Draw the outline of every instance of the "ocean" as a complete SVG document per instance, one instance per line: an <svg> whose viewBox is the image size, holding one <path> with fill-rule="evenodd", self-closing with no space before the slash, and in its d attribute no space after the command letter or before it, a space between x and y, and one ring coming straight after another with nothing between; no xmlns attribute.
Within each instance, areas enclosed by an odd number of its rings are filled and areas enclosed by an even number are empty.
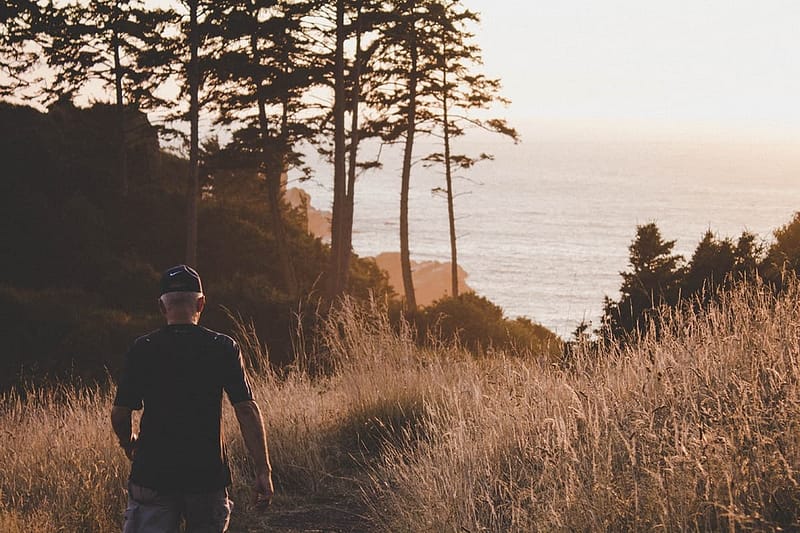
<svg viewBox="0 0 800 533"><path fill-rule="evenodd" d="M469 274L467 282L474 290L502 307L507 317L525 316L567 338L582 319L598 326L604 296L617 299L621 279L619 273L628 267L628 249L638 225L656 221L665 239L676 240L675 251L688 259L706 230L735 240L745 230L756 233L765 244L771 243L773 230L789 222L800 206L800 145L756 143L626 140L622 141L576 141L537 139L516 145L499 139L459 142L456 150L466 153L490 152L495 158L458 173L455 183L459 263ZM355 252L365 257L399 249L399 222L400 152L384 149L382 169L367 172L357 181L353 244ZM410 231L412 260L450 260L446 199L434 189L444 186L443 170L417 162L413 168L410 198ZM330 168L318 162L315 179L300 185L310 193L315 208L331 209ZM435 147L423 143L415 154L420 158Z"/></svg>

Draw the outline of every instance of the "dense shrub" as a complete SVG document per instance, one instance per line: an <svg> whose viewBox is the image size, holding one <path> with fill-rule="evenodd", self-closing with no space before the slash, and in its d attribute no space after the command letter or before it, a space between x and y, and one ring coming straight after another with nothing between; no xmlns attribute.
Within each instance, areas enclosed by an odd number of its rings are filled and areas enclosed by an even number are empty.
<svg viewBox="0 0 800 533"><path fill-rule="evenodd" d="M484 352L491 349L500 349L523 353L554 356L560 353L562 342L558 337L546 328L525 318L507 319L500 307L483 297L470 292L462 294L454 298L443 298L426 307L413 319L422 338L429 337L451 342L456 341L474 352Z"/></svg>
<svg viewBox="0 0 800 533"><path fill-rule="evenodd" d="M23 385L32 380L37 382L75 379L83 381L106 381L109 372L114 373L120 366L122 355L135 337L155 328L161 318L154 314L131 314L104 306L99 296L76 289L54 289L42 290L20 289L0 286L0 318L8 333L4 339L3 356L0 360L0 390L16 385Z"/></svg>

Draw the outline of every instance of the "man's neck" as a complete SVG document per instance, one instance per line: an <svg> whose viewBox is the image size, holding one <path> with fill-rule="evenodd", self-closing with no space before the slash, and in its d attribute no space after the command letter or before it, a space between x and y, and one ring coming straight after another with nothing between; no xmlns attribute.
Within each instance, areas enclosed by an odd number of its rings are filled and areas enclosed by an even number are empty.
<svg viewBox="0 0 800 533"><path fill-rule="evenodd" d="M184 318L179 318L171 319L167 318L167 325L198 325L198 319Z"/></svg>

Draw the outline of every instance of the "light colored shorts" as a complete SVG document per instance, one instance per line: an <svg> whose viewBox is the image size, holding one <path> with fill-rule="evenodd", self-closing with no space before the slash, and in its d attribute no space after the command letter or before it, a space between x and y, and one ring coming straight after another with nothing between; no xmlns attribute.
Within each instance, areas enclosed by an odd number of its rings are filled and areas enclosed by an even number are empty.
<svg viewBox="0 0 800 533"><path fill-rule="evenodd" d="M186 533L224 533L228 527L233 503L228 497L227 488L208 493L177 493L161 494L155 490L128 482L128 501L123 529L123 533L178 533L182 517L186 521Z"/></svg>

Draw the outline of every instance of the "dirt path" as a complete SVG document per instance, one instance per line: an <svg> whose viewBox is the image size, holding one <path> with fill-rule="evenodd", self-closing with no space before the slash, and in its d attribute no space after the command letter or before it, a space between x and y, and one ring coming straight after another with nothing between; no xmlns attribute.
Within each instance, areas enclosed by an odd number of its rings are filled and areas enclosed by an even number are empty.
<svg viewBox="0 0 800 533"><path fill-rule="evenodd" d="M366 516L366 512L358 502L345 501L341 499L322 499L316 498L312 501L286 500L276 500L271 507L263 511L243 510L239 513L235 510L229 533L250 533L265 532L288 533L366 533L374 530Z"/></svg>

